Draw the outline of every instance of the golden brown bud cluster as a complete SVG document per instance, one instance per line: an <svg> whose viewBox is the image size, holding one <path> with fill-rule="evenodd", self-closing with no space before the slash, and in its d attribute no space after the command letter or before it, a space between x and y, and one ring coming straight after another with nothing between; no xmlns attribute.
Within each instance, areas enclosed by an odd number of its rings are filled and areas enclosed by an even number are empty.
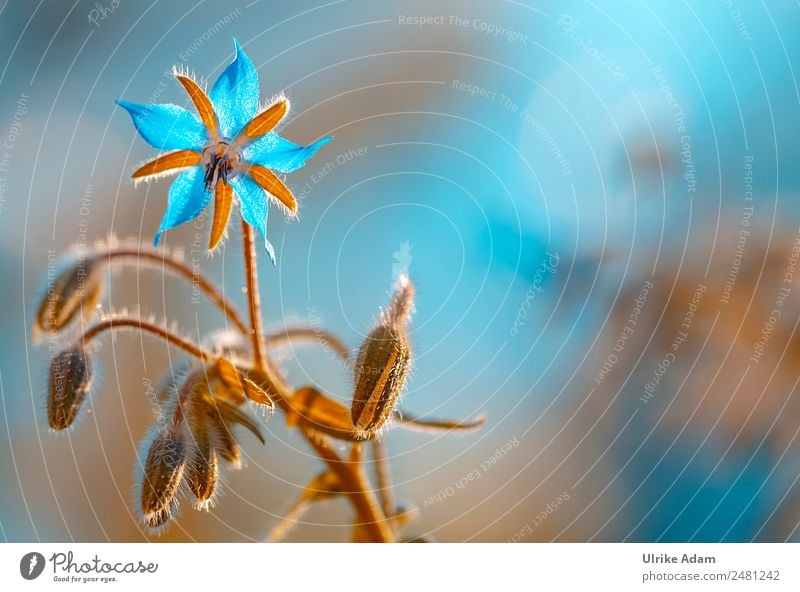
<svg viewBox="0 0 800 592"><path fill-rule="evenodd" d="M281 540L309 507L319 501L343 495L352 503L357 515L353 528L353 541L394 541L415 512L398 508L391 494L391 478L381 440L385 426L441 431L470 430L483 424L485 417L465 422L414 416L397 408L411 369L412 351L406 325L414 307L414 286L405 275L397 284L390 302L362 344L354 364L354 389L351 407L315 386L294 386L283 375L270 350L292 342L314 341L324 346L349 367L351 354L340 339L315 326L290 328L269 335L262 332L251 237L245 241L248 276L249 325L221 290L176 255L122 245L97 246L82 257L69 256L69 269L55 276L36 312L33 325L34 337L46 336L51 347L60 343L58 353L51 359L48 382L47 417L53 430L64 430L73 425L93 385L93 352L98 352L97 340L116 331L131 330L154 337L184 352L186 358L170 369L169 376L152 394L159 414L140 450L134 501L145 527L153 533L164 529L174 518L182 498L188 497L196 509L210 509L219 491L223 467L240 467L243 457L238 430L243 426L265 444L259 425L249 408L276 408L285 415L287 427L297 427L327 468L311 481L270 534L269 540ZM106 267L140 262L162 271L167 270L201 290L235 326L235 331L215 331L197 342L181 335L167 323L112 310L98 320ZM380 499L374 498L362 457L362 448L372 445ZM349 443L350 453L345 461L328 439Z"/></svg>
<svg viewBox="0 0 800 592"><path fill-rule="evenodd" d="M191 368L186 377L165 396L163 402L165 409L153 430L155 434L147 449L140 482L139 501L144 523L148 528L157 529L169 521L177 507L181 486L185 485L186 493L193 496L196 509L207 509L212 505L220 483L220 458L236 468L241 464L242 452L233 428L238 425L245 427L264 443L263 437L257 423L247 411L247 398L241 389L248 379L229 361L221 357L212 366ZM253 384L244 388L258 388ZM267 397L263 392L258 397Z"/></svg>

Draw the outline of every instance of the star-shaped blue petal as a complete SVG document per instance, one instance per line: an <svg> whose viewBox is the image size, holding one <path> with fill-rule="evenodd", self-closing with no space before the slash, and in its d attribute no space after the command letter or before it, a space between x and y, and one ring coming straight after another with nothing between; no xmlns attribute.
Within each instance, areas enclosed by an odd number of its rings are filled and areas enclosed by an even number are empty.
<svg viewBox="0 0 800 592"><path fill-rule="evenodd" d="M197 116L182 107L172 104L140 104L117 100L117 104L127 110L137 130L143 139L154 148L161 150L173 150L188 149L200 152L208 141L207 130Z"/></svg>
<svg viewBox="0 0 800 592"><path fill-rule="evenodd" d="M306 147L300 146L274 133L269 133L244 148L242 154L243 158L248 162L252 162L283 173L289 173L303 166L319 149L330 141L332 137L325 137Z"/></svg>
<svg viewBox="0 0 800 592"><path fill-rule="evenodd" d="M195 218L207 207L211 197L211 192L205 187L203 169L195 166L188 169L177 177L170 187L168 194L168 203L166 212L163 218L159 229L154 238L154 245L157 246L163 233L167 230L181 225Z"/></svg>
<svg viewBox="0 0 800 592"><path fill-rule="evenodd" d="M234 38L235 58L218 78L209 95L219 119L220 128L223 137L234 138L239 132L257 113L259 101L259 85L258 74L252 62Z"/></svg>

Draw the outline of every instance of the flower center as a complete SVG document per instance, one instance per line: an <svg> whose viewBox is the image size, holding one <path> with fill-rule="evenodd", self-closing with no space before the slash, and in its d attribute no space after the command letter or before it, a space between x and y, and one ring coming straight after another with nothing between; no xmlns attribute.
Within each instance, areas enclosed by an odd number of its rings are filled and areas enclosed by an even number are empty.
<svg viewBox="0 0 800 592"><path fill-rule="evenodd" d="M220 179L227 185L229 176L241 159L239 153L231 148L228 142L221 141L204 148L201 155L205 173L204 178L206 190L216 185L217 181Z"/></svg>

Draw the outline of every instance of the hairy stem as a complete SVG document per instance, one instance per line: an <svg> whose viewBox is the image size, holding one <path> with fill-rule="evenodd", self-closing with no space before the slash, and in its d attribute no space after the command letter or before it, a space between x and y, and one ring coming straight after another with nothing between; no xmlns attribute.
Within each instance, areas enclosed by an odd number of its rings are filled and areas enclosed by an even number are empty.
<svg viewBox="0 0 800 592"><path fill-rule="evenodd" d="M371 487L367 480L359 463L341 459L331 447L327 438L320 433L301 428L301 433L342 484L343 492L350 500L359 518L373 542L394 542L394 535L379 505L372 495ZM288 386L278 374L265 372L263 378L276 405L288 414L293 413L289 400L290 392Z"/></svg>
<svg viewBox="0 0 800 592"><path fill-rule="evenodd" d="M311 504L311 498L308 494L308 490L304 490L300 497L296 499L280 520L271 530L266 538L266 542L280 542L297 523L309 508Z"/></svg>
<svg viewBox="0 0 800 592"><path fill-rule="evenodd" d="M383 511L386 516L394 516L397 512L397 508L392 485L390 466L387 458L385 446L379 438L372 441L373 449L373 456L375 464L375 472L378 488L378 493L381 503Z"/></svg>
<svg viewBox="0 0 800 592"><path fill-rule="evenodd" d="M238 331L247 334L248 328L241 316L234 306L211 280L201 275L185 263L170 256L165 252L159 252L131 249L112 249L107 252L108 261L115 259L124 260L144 260L168 267L178 275L186 280L206 295L236 327Z"/></svg>
<svg viewBox="0 0 800 592"><path fill-rule="evenodd" d="M158 337L170 344L184 350L191 355L203 361L208 361L214 358L212 354L197 345L170 331L153 323L135 318L124 317L120 318L112 318L99 322L88 329L81 337L81 341L86 344L106 331L128 327L138 329Z"/></svg>
<svg viewBox="0 0 800 592"><path fill-rule="evenodd" d="M372 541L377 542L394 542L394 535L380 507L375 499L371 494L371 487L367 481L360 464L341 459L330 447L327 440L323 437L306 432L306 438L342 483L343 493L347 495L355 509L363 526L369 534Z"/></svg>
<svg viewBox="0 0 800 592"><path fill-rule="evenodd" d="M242 224L243 246L245 266L246 284L250 325L248 332L251 342L254 366L261 371L267 367L264 353L264 342L260 295L258 283L256 253L252 227L243 220Z"/></svg>
<svg viewBox="0 0 800 592"><path fill-rule="evenodd" d="M312 327L292 327L284 330L269 334L265 336L265 345L268 347L276 347L292 341L315 341L330 349L334 354L344 361L349 360L349 352L347 346L336 336L326 331Z"/></svg>
<svg viewBox="0 0 800 592"><path fill-rule="evenodd" d="M371 494L371 489L359 465L342 460L330 446L326 438L319 434L302 430L306 439L341 482L349 499L372 540L376 542L394 542L394 536L379 505ZM291 395L292 389L272 366L265 352L260 294L257 279L257 260L253 236L253 229L243 220L242 227L246 282L250 326L249 333L252 345L254 366L265 383L274 402L286 413L292 412L288 400Z"/></svg>

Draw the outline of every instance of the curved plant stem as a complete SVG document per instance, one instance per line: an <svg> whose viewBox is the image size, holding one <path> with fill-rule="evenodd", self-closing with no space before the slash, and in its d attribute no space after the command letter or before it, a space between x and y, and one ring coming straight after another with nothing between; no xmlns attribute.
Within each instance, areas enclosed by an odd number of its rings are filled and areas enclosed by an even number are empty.
<svg viewBox="0 0 800 592"><path fill-rule="evenodd" d="M349 498L366 532L374 542L395 542L395 536L381 508L371 493L371 488L362 470L360 462L341 459L335 451L331 448L327 438L320 434L301 428L303 436L342 484L342 493ZM301 500L291 508L288 514L281 522L280 528L276 527L269 536L270 540L279 540L285 533L280 529L288 529L291 525L308 507ZM291 412L286 387L282 380L272 381L273 388L269 391L276 393L272 400L285 412ZM267 375L265 379L270 382L271 377ZM277 538L273 539L277 531Z"/></svg>
<svg viewBox="0 0 800 592"><path fill-rule="evenodd" d="M208 361L214 358L212 354L193 343L174 333L153 323L139 319L127 317L111 318L100 322L90 327L81 337L81 341L86 344L104 332L125 327L135 328L161 338L170 344L182 349L191 355L203 361Z"/></svg>
<svg viewBox="0 0 800 592"><path fill-rule="evenodd" d="M384 444L379 438L372 441L373 449L373 456L375 464L375 472L378 488L378 492L384 514L391 517L397 513L397 508L392 485L391 474Z"/></svg>
<svg viewBox="0 0 800 592"><path fill-rule="evenodd" d="M169 255L165 252L156 252L144 250L128 249L110 249L107 254L108 261L115 259L124 260L142 259L168 267L179 276L186 280L206 295L236 327L238 331L245 334L249 332L248 327L235 307L211 280L201 275L185 263Z"/></svg>
<svg viewBox="0 0 800 592"><path fill-rule="evenodd" d="M371 539L376 542L394 542L394 535L379 505L371 494L371 488L359 465L342 460L331 447L324 436L305 430L301 430L306 439L343 485L343 493L347 495ZM242 229L248 309L250 322L249 335L251 340L254 366L267 386L270 397L285 413L291 413L292 409L288 401L292 390L270 363L265 353L260 294L257 277L257 261L252 227L242 220Z"/></svg>
<svg viewBox="0 0 800 592"><path fill-rule="evenodd" d="M359 464L341 459L330 447L326 438L312 434L306 433L306 438L320 456L339 479L342 484L344 494L348 496L362 522L362 525L374 542L392 542L396 539L379 505L371 494L371 488Z"/></svg>
<svg viewBox="0 0 800 592"><path fill-rule="evenodd" d="M396 539L379 505L371 493L372 489L364 474L360 464L341 459L331 447L327 438L317 432L301 428L301 433L342 484L343 492L350 500L364 528L373 542L392 542ZM293 412L288 400L290 391L281 377L270 370L268 365L262 376L276 405L287 414Z"/></svg>
<svg viewBox="0 0 800 592"><path fill-rule="evenodd" d="M268 347L276 347L292 341L315 341L328 348L343 361L349 361L349 352L347 346L337 337L331 333L314 327L291 327L284 330L269 334L265 336L265 345Z"/></svg>
<svg viewBox="0 0 800 592"><path fill-rule="evenodd" d="M308 490L304 490L300 497L297 498L275 526L270 531L265 540L267 542L280 542L297 523L310 507L312 498L308 494Z"/></svg>
<svg viewBox="0 0 800 592"><path fill-rule="evenodd" d="M258 283L256 254L252 227L243 220L242 224L243 246L245 266L246 284L250 325L248 332L251 342L254 366L261 371L266 369L266 361L264 355L264 346L263 327L260 298L260 293Z"/></svg>

